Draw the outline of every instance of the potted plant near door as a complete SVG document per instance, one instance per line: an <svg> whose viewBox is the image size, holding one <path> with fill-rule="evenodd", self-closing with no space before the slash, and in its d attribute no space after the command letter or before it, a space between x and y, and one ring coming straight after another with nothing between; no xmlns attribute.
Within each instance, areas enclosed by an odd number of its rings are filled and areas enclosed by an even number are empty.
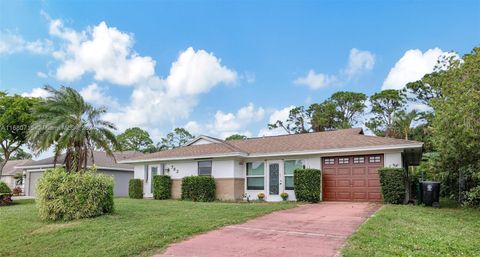
<svg viewBox="0 0 480 257"><path fill-rule="evenodd" d="M283 191L280 195L283 200L283 201L287 201L288 197L288 193L284 192Z"/></svg>
<svg viewBox="0 0 480 257"><path fill-rule="evenodd" d="M265 194L263 193L258 193L257 196L260 201L263 201L265 197Z"/></svg>

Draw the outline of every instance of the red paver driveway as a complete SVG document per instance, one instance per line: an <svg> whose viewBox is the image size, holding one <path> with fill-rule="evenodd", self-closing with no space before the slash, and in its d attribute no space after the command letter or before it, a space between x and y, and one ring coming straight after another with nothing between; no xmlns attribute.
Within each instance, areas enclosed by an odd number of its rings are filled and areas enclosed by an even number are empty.
<svg viewBox="0 0 480 257"><path fill-rule="evenodd" d="M209 232L169 246L163 254L157 256L181 256L185 257L202 256L218 257L233 256L271 256L275 257L290 256L335 256L344 244L348 236L352 234L361 224L381 206L380 204L370 203L336 202L325 202L318 204L303 205L296 208L277 212L258 218L254 219L242 224L228 226L221 229Z"/></svg>

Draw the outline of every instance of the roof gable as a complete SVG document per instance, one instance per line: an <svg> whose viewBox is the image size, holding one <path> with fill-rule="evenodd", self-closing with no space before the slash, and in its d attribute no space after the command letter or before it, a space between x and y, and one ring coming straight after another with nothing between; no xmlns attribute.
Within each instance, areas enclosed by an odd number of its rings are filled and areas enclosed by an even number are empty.
<svg viewBox="0 0 480 257"><path fill-rule="evenodd" d="M201 135L191 140L193 141L188 142L185 146L196 145L200 145L214 143L223 143L223 140L207 136L203 135Z"/></svg>

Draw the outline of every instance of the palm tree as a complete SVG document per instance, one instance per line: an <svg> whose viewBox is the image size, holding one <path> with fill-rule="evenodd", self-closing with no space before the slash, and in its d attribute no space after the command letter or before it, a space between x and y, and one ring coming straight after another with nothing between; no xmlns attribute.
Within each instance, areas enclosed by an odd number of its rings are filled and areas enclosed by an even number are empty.
<svg viewBox="0 0 480 257"><path fill-rule="evenodd" d="M89 156L94 164L93 149L100 149L106 152L110 156L114 158L112 149L114 149L118 144L115 136L111 130L116 130L114 124L100 119L101 115L107 112L105 107L95 108L91 105L85 102L81 95L75 89L68 87L62 87L58 90L46 85L44 88L50 95L36 108L34 113L37 119L33 124L28 134L28 138L36 155L53 147L54 147L54 164L56 164L59 156L65 151L64 164L67 172L76 172L86 169Z"/></svg>
<svg viewBox="0 0 480 257"><path fill-rule="evenodd" d="M403 111L398 112L394 117L393 126L394 133L398 136L397 137L403 138L408 141L411 129L411 125L414 120L418 117L418 114L416 110L412 110L412 111L407 113Z"/></svg>

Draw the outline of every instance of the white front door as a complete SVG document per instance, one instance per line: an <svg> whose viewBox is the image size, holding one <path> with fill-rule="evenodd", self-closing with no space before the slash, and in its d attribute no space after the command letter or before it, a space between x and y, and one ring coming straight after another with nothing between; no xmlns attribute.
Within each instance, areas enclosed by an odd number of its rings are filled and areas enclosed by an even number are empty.
<svg viewBox="0 0 480 257"><path fill-rule="evenodd" d="M158 170L159 172L160 165L148 165L148 167L144 181L144 193L145 197L153 197L153 192L152 188L153 184L153 176L159 174Z"/></svg>
<svg viewBox="0 0 480 257"><path fill-rule="evenodd" d="M280 201L282 200L280 196L280 194L284 191L283 174L283 168L282 161L268 161L267 164L267 191L266 189L267 195L267 201Z"/></svg>

